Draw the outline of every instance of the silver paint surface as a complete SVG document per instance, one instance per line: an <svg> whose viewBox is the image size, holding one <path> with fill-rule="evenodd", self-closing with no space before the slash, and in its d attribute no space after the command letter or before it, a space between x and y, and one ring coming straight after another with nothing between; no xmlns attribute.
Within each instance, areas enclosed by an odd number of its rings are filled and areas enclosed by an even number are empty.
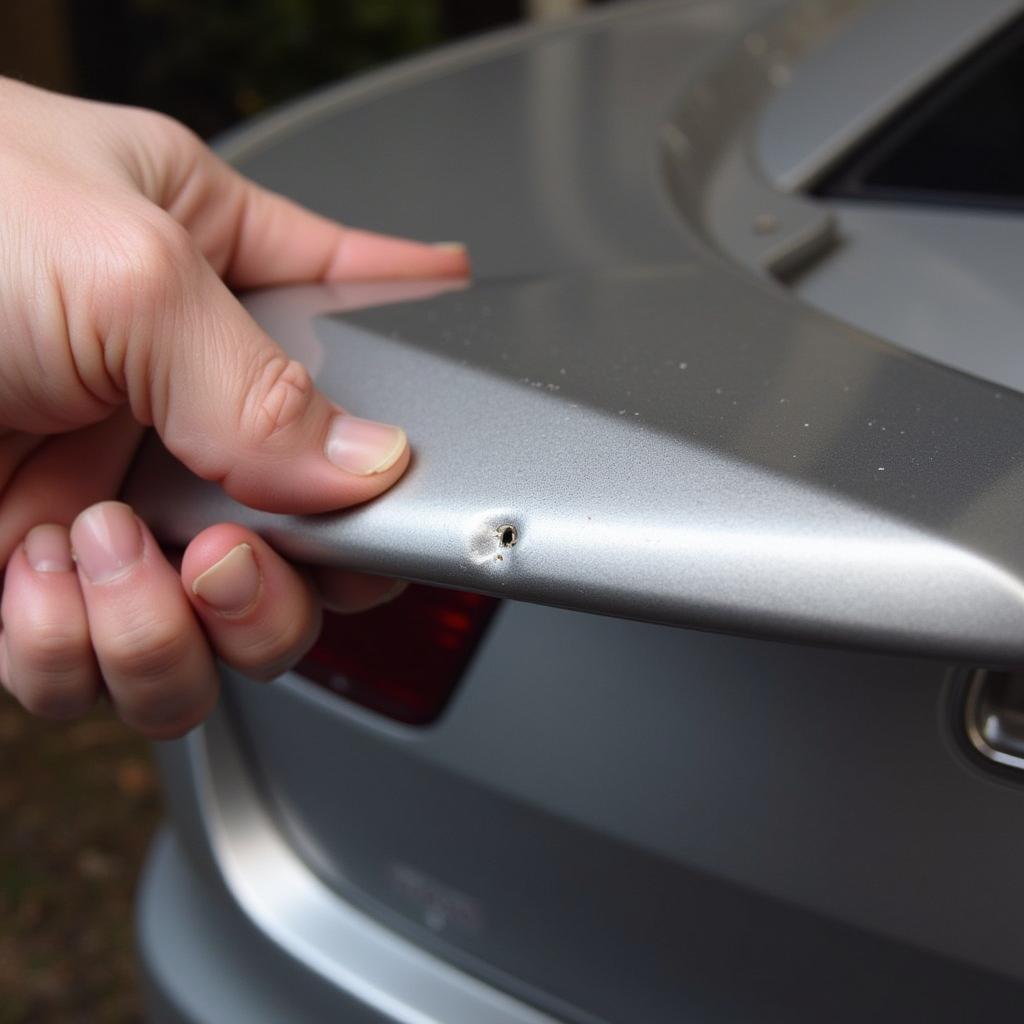
<svg viewBox="0 0 1024 1024"><path fill-rule="evenodd" d="M1024 391L1024 349L1022 345L1024 278L1024 217L1017 213L921 205L911 208L881 204L834 201L830 204L837 223L838 242L826 255L808 265L789 282L801 300L882 337L898 338L902 347L997 384Z"/></svg>
<svg viewBox="0 0 1024 1024"><path fill-rule="evenodd" d="M317 977L330 984L321 990L320 1019L334 1019L344 1009L346 1019L414 1024L451 1024L454 1020L487 1024L556 1024L554 1019L460 971L398 935L334 895L300 859L265 813L260 798L221 710L185 743L191 762L187 770L192 815L200 815L201 833L194 837L193 852L203 857L205 871L226 889L248 923L274 945L278 962L274 972L287 972L291 961L310 973L296 1004L296 1020L318 1019L306 1016L317 994ZM199 985L194 1005L200 1007L210 998L201 994L217 984L208 979ZM168 871L166 848L156 854L162 862L150 869ZM181 988L181 978L164 981L166 987ZM275 1003L281 1003L281 990L271 990ZM155 941L157 955L168 937ZM260 1016L272 1013L271 1007L259 1007ZM183 999L192 1002L187 985ZM200 980L192 971L193 985Z"/></svg>
<svg viewBox="0 0 1024 1024"><path fill-rule="evenodd" d="M690 107L724 104L715 125L744 132L773 80L749 49L750 26L807 51L831 36L852 5L836 0L794 6L774 21L770 4L653 5L633 13L606 61L607 15L569 31L545 33L528 49L514 36L506 54L420 78L411 92L380 84L316 101L315 112L239 151L243 168L333 215L345 216L337 201L379 216L373 225L469 241L477 277L470 289L411 299L393 286L298 288L251 296L248 307L284 346L311 366L322 389L358 414L403 423L412 438L416 461L404 480L383 498L352 512L303 519L255 514L148 454L126 493L164 538L182 542L209 523L228 518L252 524L294 558L601 613L687 626L999 662L1024 660L1024 406L1018 392L950 371L821 314L765 278L756 248L752 269L732 265L710 247L727 204L714 180L726 157L685 170L665 147L665 126L691 123ZM733 91L717 91L713 58L752 69ZM382 165L383 134L401 137L412 159ZM456 189L452 151L432 137L441 110L449 137L461 141ZM751 178L746 166L725 178L742 204ZM516 525L520 543L504 553L496 532L505 523ZM380 308L332 312L379 302Z"/></svg>
<svg viewBox="0 0 1024 1024"><path fill-rule="evenodd" d="M404 423L414 440L416 461L403 483L379 500L344 515L294 518L254 514L154 457L138 469L130 497L162 535L183 540L210 522L226 519L253 523L281 550L300 560L386 573L522 599L668 623L1009 662L1024 653L1024 548L1016 511L1024 505L1022 404L1016 391L986 384L902 352L815 312L723 266L696 259L682 266L498 283L343 314L317 314L353 302L343 287L268 293L249 300L254 315L315 370L317 383L333 398L365 415ZM515 548L502 549L497 531L508 522L519 532Z"/></svg>
<svg viewBox="0 0 1024 1024"><path fill-rule="evenodd" d="M582 608L792 636L1016 658L1021 633L1017 531L1020 400L1009 381L982 383L838 324L771 282L777 239L789 246L791 224L827 225L837 211L781 201L748 151L765 88L786 89L756 70L750 38L789 38L797 22L830 33L841 4L807 4L774 25L778 4L630 4L563 29L484 40L320 95L242 132L228 147L245 171L330 215L384 230L470 242L478 283L468 290L312 289L250 297L252 312L357 413L401 420L412 430L417 464L393 494L355 513L294 521L245 512L152 457L134 484L149 516L179 540L217 517L247 517L293 554ZM327 1016L352 998L344 964L358 931L331 929L353 907L432 956L565 1021L836 1021L1012 1019L1021 1003L1020 789L988 777L957 748L946 715L957 673L941 662L711 635L507 601L443 717L432 729L407 729L323 692L294 674L258 688L225 672L225 703L212 727L159 751L174 825L192 872L153 874L167 902L200 875L235 912L231 950L269 950L260 979L274 991L320 991ZM395 866L471 902L479 928L438 927L395 881ZM743 68L744 106L704 119L686 98L725 64ZM673 168L682 123L705 134L697 172ZM936 358L951 333L934 320L913 338L884 335ZM294 907L275 905L281 852L303 888ZM965 342L960 367L990 377L987 356ZM452 999L446 1024L476 1024L475 1005ZM498 549L498 527L513 521L519 536L512 552Z"/></svg>

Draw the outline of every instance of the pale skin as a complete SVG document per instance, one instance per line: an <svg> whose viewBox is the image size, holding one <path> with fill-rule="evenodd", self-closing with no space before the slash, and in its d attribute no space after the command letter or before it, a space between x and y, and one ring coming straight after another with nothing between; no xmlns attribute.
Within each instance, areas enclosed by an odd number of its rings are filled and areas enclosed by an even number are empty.
<svg viewBox="0 0 1024 1024"><path fill-rule="evenodd" d="M295 282L465 277L469 268L463 248L421 244L340 226L257 187L226 166L183 126L152 112L84 102L0 79L0 183L0 564L4 569L0 640L0 681L30 712L54 718L81 716L105 693L125 723L156 739L179 737L207 716L217 699L216 657L255 678L270 678L301 657L315 638L323 604L355 612L389 598L395 582L356 575L299 571L249 530L228 522L209 528L191 541L177 569L131 509L115 499L142 432L149 425L189 468L249 506L293 514L337 510L372 499L396 483L409 463L409 447L403 430L344 412L314 387L307 373L252 321L235 296L237 290Z"/></svg>

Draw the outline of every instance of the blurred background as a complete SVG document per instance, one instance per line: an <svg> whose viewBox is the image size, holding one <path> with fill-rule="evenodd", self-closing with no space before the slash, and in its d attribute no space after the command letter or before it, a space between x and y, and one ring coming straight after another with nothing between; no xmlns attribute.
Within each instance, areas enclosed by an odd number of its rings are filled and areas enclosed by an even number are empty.
<svg viewBox="0 0 1024 1024"><path fill-rule="evenodd" d="M568 16L586 6L582 0L250 0L4 0L0 5L0 73L53 89L110 101L150 106L175 116L209 139L250 116L324 84L455 39L526 19L550 20ZM160 814L160 797L146 744L132 736L102 708L82 722L58 725L31 720L4 693L0 696L0 1024L124 1024L141 1021L134 976L132 898L139 867Z"/></svg>
<svg viewBox="0 0 1024 1024"><path fill-rule="evenodd" d="M586 0L353 0L107 0L5 0L0 6L0 73L93 98L155 107L174 115L208 138L246 117L323 84L448 41L525 19L546 20L562 18L586 6Z"/></svg>

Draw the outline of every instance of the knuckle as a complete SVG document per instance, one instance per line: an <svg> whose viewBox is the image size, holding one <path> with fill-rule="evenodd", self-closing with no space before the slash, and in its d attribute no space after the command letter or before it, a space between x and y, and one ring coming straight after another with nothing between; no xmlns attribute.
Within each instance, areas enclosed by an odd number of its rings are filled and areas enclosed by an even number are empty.
<svg viewBox="0 0 1024 1024"><path fill-rule="evenodd" d="M85 631L58 623L45 623L36 626L30 638L19 646L18 661L24 671L29 674L60 680L79 673L91 660L88 637Z"/></svg>
<svg viewBox="0 0 1024 1024"><path fill-rule="evenodd" d="M135 107L128 111L129 116L136 118L140 133L146 131L173 149L175 153L187 152L203 146L198 135L179 120L165 113L147 108Z"/></svg>
<svg viewBox="0 0 1024 1024"><path fill-rule="evenodd" d="M152 739L170 739L182 735L206 717L216 700L217 682L203 642L181 623L171 619L139 623L104 646L101 652L101 662L121 717L128 725Z"/></svg>
<svg viewBox="0 0 1024 1024"><path fill-rule="evenodd" d="M244 675L257 681L270 681L285 672L306 653L315 641L320 629L321 619L319 614L310 615L294 614L272 631L262 629L252 634L249 642L228 653L221 654L225 661Z"/></svg>
<svg viewBox="0 0 1024 1024"><path fill-rule="evenodd" d="M16 646L14 671L23 679L18 690L21 703L32 714L49 719L66 719L84 713L95 700L93 657L85 631L54 624L45 624L36 628L30 640Z"/></svg>
<svg viewBox="0 0 1024 1024"><path fill-rule="evenodd" d="M186 271L194 259L194 244L185 228L168 216L138 217L120 224L110 236L100 255L99 301L112 304L119 313L127 308L132 311L149 312L157 305L168 302L181 292Z"/></svg>
<svg viewBox="0 0 1024 1024"><path fill-rule="evenodd" d="M126 724L151 739L171 739L180 737L203 721L212 711L218 698L219 686L215 675L201 675L186 679L167 679L147 690L118 694L116 702L119 715Z"/></svg>
<svg viewBox="0 0 1024 1024"><path fill-rule="evenodd" d="M184 632L176 623L168 621L146 623L124 632L109 643L103 653L103 660L108 669L127 679L140 681L161 680L172 674L176 667L188 658L188 641Z"/></svg>
<svg viewBox="0 0 1024 1024"><path fill-rule="evenodd" d="M208 152L203 140L192 130L170 115L139 106L135 106L123 113L133 120L133 141L145 143L153 158L161 167L178 162L190 163L198 156Z"/></svg>
<svg viewBox="0 0 1024 1024"><path fill-rule="evenodd" d="M300 363L280 353L272 355L257 368L253 387L249 391L243 413L243 430L257 443L266 443L302 420L309 407L314 391L312 380L308 370Z"/></svg>

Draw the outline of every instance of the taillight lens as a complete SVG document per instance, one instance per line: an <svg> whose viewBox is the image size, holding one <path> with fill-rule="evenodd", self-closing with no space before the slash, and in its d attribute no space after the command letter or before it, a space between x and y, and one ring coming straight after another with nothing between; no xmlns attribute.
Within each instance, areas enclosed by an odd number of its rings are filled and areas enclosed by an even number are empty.
<svg viewBox="0 0 1024 1024"><path fill-rule="evenodd" d="M294 671L335 693L403 723L421 725L434 721L446 705L500 602L495 599L471 593L412 584L399 598L374 610L354 615L325 614L321 637Z"/></svg>

